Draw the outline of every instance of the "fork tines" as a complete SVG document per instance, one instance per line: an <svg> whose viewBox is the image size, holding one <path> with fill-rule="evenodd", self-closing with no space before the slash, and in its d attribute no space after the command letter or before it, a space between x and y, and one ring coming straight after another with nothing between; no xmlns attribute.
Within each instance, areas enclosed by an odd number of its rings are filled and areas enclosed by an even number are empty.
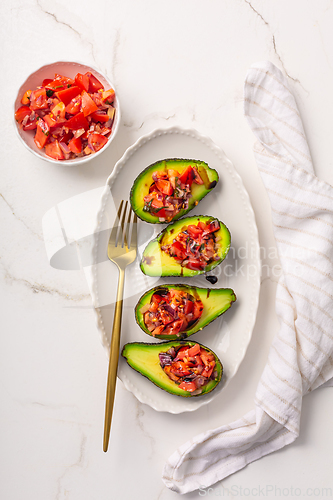
<svg viewBox="0 0 333 500"><path fill-rule="evenodd" d="M137 231L137 215L132 211L130 203L127 201L122 200L119 206L117 214L112 231L110 237L110 243L116 246L125 247L127 251L136 247Z"/></svg>

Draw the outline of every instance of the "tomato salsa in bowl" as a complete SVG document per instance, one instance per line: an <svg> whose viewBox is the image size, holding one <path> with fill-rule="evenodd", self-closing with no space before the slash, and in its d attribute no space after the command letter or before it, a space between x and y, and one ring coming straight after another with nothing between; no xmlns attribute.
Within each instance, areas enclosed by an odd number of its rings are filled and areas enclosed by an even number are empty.
<svg viewBox="0 0 333 500"><path fill-rule="evenodd" d="M42 67L30 75L19 89L14 105L14 115L15 127L20 138L26 147L37 156L52 163L76 164L85 163L103 152L110 144L114 138L118 129L120 120L120 111L118 97L113 85L108 78L90 66L74 62L56 62Z"/></svg>

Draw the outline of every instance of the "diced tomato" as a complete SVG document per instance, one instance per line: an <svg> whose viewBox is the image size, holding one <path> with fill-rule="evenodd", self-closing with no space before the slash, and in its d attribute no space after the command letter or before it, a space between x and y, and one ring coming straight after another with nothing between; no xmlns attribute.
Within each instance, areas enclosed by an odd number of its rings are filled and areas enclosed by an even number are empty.
<svg viewBox="0 0 333 500"><path fill-rule="evenodd" d="M73 138L68 144L69 149L74 153L79 154L82 152L82 141L80 137L76 138Z"/></svg>
<svg viewBox="0 0 333 500"><path fill-rule="evenodd" d="M181 319L174 321L172 325L172 330L171 328L170 334L175 335L176 335L181 331L183 324L183 320Z"/></svg>
<svg viewBox="0 0 333 500"><path fill-rule="evenodd" d="M102 107L103 105L103 109L105 109L105 105L103 101L102 100L102 94L101 92L98 92L90 94L92 98L98 107Z"/></svg>
<svg viewBox="0 0 333 500"><path fill-rule="evenodd" d="M32 130L36 129L37 125L37 117L36 115L32 121L30 117L29 116L28 122L23 126L23 130L25 131Z"/></svg>
<svg viewBox="0 0 333 500"><path fill-rule="evenodd" d="M16 110L15 118L24 130L32 130L37 129L34 140L38 148L48 145L48 155L59 160L73 158L78 155L85 154L87 155L98 151L105 146L112 131L112 124L115 112L115 108L109 104L115 99L114 91L110 89L105 91L103 84L89 71L85 75L77 73L75 80L56 73L53 79L44 79L42 86L38 86L35 90L26 90L21 100L23 105Z"/></svg>
<svg viewBox="0 0 333 500"><path fill-rule="evenodd" d="M179 388L185 391L190 392L194 392L197 388L195 383L193 382L184 382L184 381L179 384Z"/></svg>
<svg viewBox="0 0 333 500"><path fill-rule="evenodd" d="M154 302L159 303L164 299L158 294L154 293L152 296L151 301Z"/></svg>
<svg viewBox="0 0 333 500"><path fill-rule="evenodd" d="M188 357L188 348L185 346L178 350L177 355L175 359L175 361L177 360L181 360L185 357Z"/></svg>
<svg viewBox="0 0 333 500"><path fill-rule="evenodd" d="M99 90L104 90L104 86L103 85L91 72L87 72L85 75L89 77L89 92L91 93L96 92Z"/></svg>
<svg viewBox="0 0 333 500"><path fill-rule="evenodd" d="M90 96L86 91L82 91L81 96L81 111L83 112L84 116L87 116L94 112L98 110L97 106Z"/></svg>
<svg viewBox="0 0 333 500"><path fill-rule="evenodd" d="M49 143L45 146L45 154L50 157L57 160L62 160L64 159L64 155L57 140L53 141L55 142Z"/></svg>
<svg viewBox="0 0 333 500"><path fill-rule="evenodd" d="M62 102L60 102L53 107L52 108L52 113L57 120L61 118L65 118L65 104Z"/></svg>
<svg viewBox="0 0 333 500"><path fill-rule="evenodd" d="M110 119L107 113L103 111L99 110L97 110L91 114L92 119L97 122L104 123L106 123Z"/></svg>
<svg viewBox="0 0 333 500"><path fill-rule="evenodd" d="M150 312L157 312L158 310L158 303L156 302L152 302L149 309Z"/></svg>
<svg viewBox="0 0 333 500"><path fill-rule="evenodd" d="M96 152L100 150L107 142L108 141L106 137L102 135L97 133L92 133L94 134L89 134L88 139L88 145L93 148L94 151Z"/></svg>
<svg viewBox="0 0 333 500"><path fill-rule="evenodd" d="M206 224L204 223L205 222L199 221L197 225L197 227L199 227L203 232L206 228Z"/></svg>
<svg viewBox="0 0 333 500"><path fill-rule="evenodd" d="M106 103L107 104L112 104L114 100L115 96L115 91L112 89L102 92L102 101Z"/></svg>
<svg viewBox="0 0 333 500"><path fill-rule="evenodd" d="M42 86L45 87L54 80L50 79L44 79L42 83Z"/></svg>
<svg viewBox="0 0 333 500"><path fill-rule="evenodd" d="M45 88L41 88L43 89L39 89L32 92L30 98L30 106L31 110L37 110L44 109L48 108L47 97Z"/></svg>
<svg viewBox="0 0 333 500"><path fill-rule="evenodd" d="M189 165L182 173L179 177L179 181L183 184L188 184L191 186L192 183L194 179L194 175L192 167Z"/></svg>
<svg viewBox="0 0 333 500"><path fill-rule="evenodd" d="M173 169L168 169L168 176L169 178L174 177L178 177L179 179L179 174L180 176L179 172Z"/></svg>
<svg viewBox="0 0 333 500"><path fill-rule="evenodd" d="M193 357L200 353L200 346L199 344L195 344L195 345L191 347L188 351L188 353L189 357Z"/></svg>
<svg viewBox="0 0 333 500"><path fill-rule="evenodd" d="M53 97L52 100L50 97L51 101L49 107L50 107L50 111L52 111L55 106L59 103L60 103L60 101L57 97Z"/></svg>
<svg viewBox="0 0 333 500"><path fill-rule="evenodd" d="M188 225L186 229L187 231L193 239L197 239L200 235L201 236L203 232L202 229L195 225Z"/></svg>
<svg viewBox="0 0 333 500"><path fill-rule="evenodd" d="M145 204L149 204L150 207L150 202L152 202L152 201L155 197L155 193L151 193L147 195L144 198L144 200Z"/></svg>
<svg viewBox="0 0 333 500"><path fill-rule="evenodd" d="M155 171L154 173L153 171L152 177L155 182L160 179L168 179L168 176L166 172L164 171Z"/></svg>
<svg viewBox="0 0 333 500"><path fill-rule="evenodd" d="M81 93L81 89L77 86L71 86L69 88L55 92L56 97L61 101L67 106L74 97Z"/></svg>
<svg viewBox="0 0 333 500"><path fill-rule="evenodd" d="M166 365L164 368L165 373L174 381L177 382L179 379L179 377L178 377L172 373L171 372L171 365Z"/></svg>
<svg viewBox="0 0 333 500"><path fill-rule="evenodd" d="M69 132L64 131L64 129L63 128L59 136L59 141L61 138L61 142L65 142L67 145L69 142L73 137L73 132L71 131L67 131Z"/></svg>
<svg viewBox="0 0 333 500"><path fill-rule="evenodd" d="M159 327L155 328L156 329L152 332L153 334L153 336L158 335L160 335L163 331L165 327L163 326L165 325L160 325Z"/></svg>
<svg viewBox="0 0 333 500"><path fill-rule="evenodd" d="M160 219L166 219L168 216L168 214L164 208L163 208L161 209L160 209L156 211L155 211L154 215L155 215ZM170 212L169 213L170 215Z"/></svg>
<svg viewBox="0 0 333 500"><path fill-rule="evenodd" d="M191 374L191 372L187 369L186 364L181 361L176 361L178 362L173 363L171 367L171 373L172 373L180 377L186 376Z"/></svg>
<svg viewBox="0 0 333 500"><path fill-rule="evenodd" d="M202 302L201 301L197 301L194 303L193 312L193 319L195 320L202 316L203 309L204 307Z"/></svg>
<svg viewBox="0 0 333 500"><path fill-rule="evenodd" d="M27 90L24 94L21 100L21 103L24 105L29 105L30 103L30 97L32 92L31 90Z"/></svg>
<svg viewBox="0 0 333 500"><path fill-rule="evenodd" d="M56 91L68 88L72 85L74 84L74 82L71 78L65 77L61 75L55 74L55 79L48 83L45 87Z"/></svg>
<svg viewBox="0 0 333 500"><path fill-rule="evenodd" d="M172 195L173 193L173 188L170 182L166 180L162 179L160 179L156 181L156 187L157 187L159 191L168 196Z"/></svg>
<svg viewBox="0 0 333 500"><path fill-rule="evenodd" d="M49 128L54 128L52 127L58 126L58 123L55 116L51 113L44 116L44 121L48 124Z"/></svg>
<svg viewBox="0 0 333 500"><path fill-rule="evenodd" d="M154 197L152 202L151 205L152 207L156 209L160 209L160 208L164 207L164 205L163 201L158 199Z"/></svg>
<svg viewBox="0 0 333 500"><path fill-rule="evenodd" d="M87 131L89 127L89 124L83 113L84 112L81 112L75 115L66 122L66 126L70 129L75 130L82 128Z"/></svg>
<svg viewBox="0 0 333 500"><path fill-rule="evenodd" d="M174 321L174 319L172 315L168 313L164 310L162 310L160 314L161 319L164 325L166 325Z"/></svg>
<svg viewBox="0 0 333 500"><path fill-rule="evenodd" d="M41 149L44 147L48 139L49 133L49 127L47 123L41 118L37 121L37 130L34 139L34 141L38 148Z"/></svg>
<svg viewBox="0 0 333 500"><path fill-rule="evenodd" d="M206 351L201 348L200 351L200 355L202 360L206 367L210 368L210 362L215 361L215 360L214 356L210 353Z"/></svg>
<svg viewBox="0 0 333 500"><path fill-rule="evenodd" d="M81 88L82 90L89 91L89 77L86 73L85 75L78 73L75 78L75 84Z"/></svg>
<svg viewBox="0 0 333 500"><path fill-rule="evenodd" d="M192 301L188 299L187 299L185 303L184 310L184 312L186 315L192 312L193 310L194 305Z"/></svg>
<svg viewBox="0 0 333 500"><path fill-rule="evenodd" d="M181 260L185 259L186 255L186 251L184 247L182 246L180 242L176 241L174 241L171 246L170 251L171 249L171 254L175 256L177 259L181 259Z"/></svg>
<svg viewBox="0 0 333 500"><path fill-rule="evenodd" d="M188 263L186 265L187 268L193 270L202 270L205 266L203 263L199 261L194 259L190 259Z"/></svg>
<svg viewBox="0 0 333 500"><path fill-rule="evenodd" d="M21 106L15 113L15 120L20 123L22 122L25 117L30 115L31 113L31 109L27 106Z"/></svg>
<svg viewBox="0 0 333 500"><path fill-rule="evenodd" d="M80 110L81 106L81 96L79 95L75 97L74 97L66 107L65 110L68 113L73 115L77 114Z"/></svg>
<svg viewBox="0 0 333 500"><path fill-rule="evenodd" d="M204 184L204 183L200 175L195 167L193 167L194 182L200 185Z"/></svg>
<svg viewBox="0 0 333 500"><path fill-rule="evenodd" d="M200 355L196 355L194 356L195 358L196 364L199 365L203 366L204 364L202 360Z"/></svg>
<svg viewBox="0 0 333 500"><path fill-rule="evenodd" d="M55 73L55 80L59 80L63 83L66 83L68 85L72 85L74 84L74 80L61 74Z"/></svg>
<svg viewBox="0 0 333 500"><path fill-rule="evenodd" d="M202 371L201 375L208 378L210 377L213 371L214 367L212 366L209 368L206 366L204 370Z"/></svg>
<svg viewBox="0 0 333 500"><path fill-rule="evenodd" d="M216 231L220 229L220 225L218 221L216 220L214 220L207 224L205 229L203 233L204 235L209 234Z"/></svg>

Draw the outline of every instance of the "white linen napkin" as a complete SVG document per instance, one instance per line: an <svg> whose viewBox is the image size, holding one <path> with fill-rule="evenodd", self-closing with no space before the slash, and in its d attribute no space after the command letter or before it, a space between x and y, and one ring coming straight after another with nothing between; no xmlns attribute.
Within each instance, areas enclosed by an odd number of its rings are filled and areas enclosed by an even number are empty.
<svg viewBox="0 0 333 500"><path fill-rule="evenodd" d="M273 341L265 368L256 391L255 409L233 423L201 434L180 447L169 459L164 468L163 480L167 487L181 494L209 486L242 468L247 464L294 441L299 434L302 396L324 384L332 386L333 368L333 247L333 188L315 176L302 123L295 100L282 73L270 62L253 64L247 75L244 92L244 113L258 141L254 147L255 158L270 199L274 230L283 272L277 288L276 301L276 310L280 323L280 328Z"/></svg>

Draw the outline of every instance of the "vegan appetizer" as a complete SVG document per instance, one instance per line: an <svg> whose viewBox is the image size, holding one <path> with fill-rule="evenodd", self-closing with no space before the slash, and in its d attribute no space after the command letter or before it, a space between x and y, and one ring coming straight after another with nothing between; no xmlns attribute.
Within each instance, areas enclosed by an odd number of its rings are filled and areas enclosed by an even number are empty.
<svg viewBox="0 0 333 500"><path fill-rule="evenodd" d="M213 169L209 167L207 163L197 160L175 159L166 159L157 162L144 169L135 180L130 195L130 201L133 209L137 216L143 220L150 223L167 223L178 219L186 214L196 206L202 198L208 194L216 185L218 181L218 173Z"/></svg>

